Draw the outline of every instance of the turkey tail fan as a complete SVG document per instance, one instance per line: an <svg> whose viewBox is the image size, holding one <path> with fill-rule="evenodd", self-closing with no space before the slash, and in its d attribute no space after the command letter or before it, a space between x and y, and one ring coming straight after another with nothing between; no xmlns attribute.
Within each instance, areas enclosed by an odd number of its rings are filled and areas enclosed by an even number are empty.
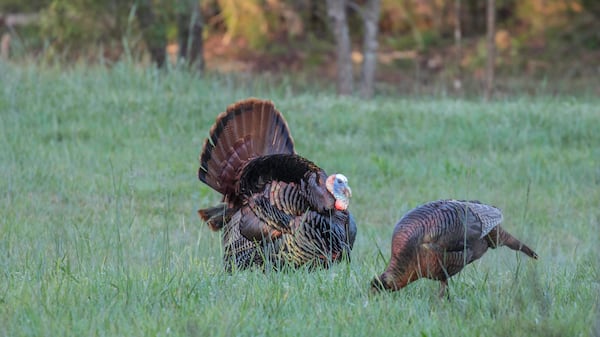
<svg viewBox="0 0 600 337"><path fill-rule="evenodd" d="M273 154L294 154L294 143L286 121L271 101L249 98L230 105L226 110L217 116L215 124L211 128L210 133L204 144L200 157L200 168L198 173L199 179L220 193L227 196L235 192L235 181L240 170L249 160L261 156Z"/></svg>

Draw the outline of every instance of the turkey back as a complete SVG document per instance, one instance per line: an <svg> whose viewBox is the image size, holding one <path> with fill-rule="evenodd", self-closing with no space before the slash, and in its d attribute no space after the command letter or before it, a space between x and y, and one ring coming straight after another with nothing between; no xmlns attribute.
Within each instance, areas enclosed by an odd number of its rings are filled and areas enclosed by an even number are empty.
<svg viewBox="0 0 600 337"><path fill-rule="evenodd" d="M280 112L276 110L272 102L253 98L249 98L231 105L223 112L217 116L215 124L211 128L209 136L204 143L200 158L199 179L212 188L225 196L230 196L236 193L236 183L242 170L250 160L263 156L275 154L294 154L294 143L287 124Z"/></svg>

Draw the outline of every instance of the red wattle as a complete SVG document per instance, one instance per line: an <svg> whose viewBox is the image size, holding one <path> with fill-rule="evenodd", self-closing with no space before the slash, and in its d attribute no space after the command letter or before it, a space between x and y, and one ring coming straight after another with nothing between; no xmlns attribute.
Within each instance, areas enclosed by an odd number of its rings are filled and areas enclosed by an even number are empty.
<svg viewBox="0 0 600 337"><path fill-rule="evenodd" d="M342 211L346 210L347 206L345 203L340 200L336 200L334 205L336 210Z"/></svg>

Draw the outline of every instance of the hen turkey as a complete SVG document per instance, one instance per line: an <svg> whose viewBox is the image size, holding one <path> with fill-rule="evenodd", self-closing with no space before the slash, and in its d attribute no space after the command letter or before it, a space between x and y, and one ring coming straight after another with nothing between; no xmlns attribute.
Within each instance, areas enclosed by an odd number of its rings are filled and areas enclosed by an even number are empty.
<svg viewBox="0 0 600 337"><path fill-rule="evenodd" d="M311 267L320 266L326 267L350 255L357 232L356 225L348 209L351 192L347 178L341 174L328 175L314 163L296 154L293 141L287 124L281 113L276 110L272 102L255 99L247 99L228 106L226 111L218 115L204 144L200 157L199 179L223 196L222 203L216 206L198 210L199 215L213 231L223 230L222 239L225 270L244 269L252 266L280 268L285 265L293 267L307 266Z"/></svg>
<svg viewBox="0 0 600 337"><path fill-rule="evenodd" d="M444 296L448 279L459 272L468 264L478 259L490 248L506 246L516 251L520 251L534 259L539 258L535 252L503 229L500 225L503 219L500 209L475 201L441 200L421 205L405 214L396 225L393 233L390 263L385 272L371 282L372 291L389 290L398 290L422 277L441 281L440 296Z"/></svg>

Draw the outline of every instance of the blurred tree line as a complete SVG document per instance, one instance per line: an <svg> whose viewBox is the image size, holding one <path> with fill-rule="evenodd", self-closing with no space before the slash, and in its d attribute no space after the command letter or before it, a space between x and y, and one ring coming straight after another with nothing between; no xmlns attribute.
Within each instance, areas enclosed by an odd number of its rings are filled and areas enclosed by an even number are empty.
<svg viewBox="0 0 600 337"><path fill-rule="evenodd" d="M344 71L338 71L338 83L340 73L363 72L361 81L367 84L372 61L385 69L402 67L409 63L411 71L435 73L440 72L459 87L461 78L467 75L483 79L490 49L486 42L492 41L497 54L492 65L503 71L518 74L524 71L551 71L558 61L566 59L580 51L590 59L578 57L580 62L597 63L600 46L600 0L492 0L495 17L494 29L489 36L487 2L482 0L187 0L0 0L0 31L3 35L3 56L33 55L42 60L109 62L129 57L137 61L151 60L161 67L168 62L185 64L199 70L203 69L205 56L276 55L291 67L287 55L296 54L304 64L318 63L322 54L333 55L338 51L337 64L350 60L352 66ZM217 45L231 52L216 55ZM19 23L15 15L33 15ZM362 68L358 72L356 65L362 62ZM337 89L353 91L352 87ZM346 32L340 31L345 25Z"/></svg>

